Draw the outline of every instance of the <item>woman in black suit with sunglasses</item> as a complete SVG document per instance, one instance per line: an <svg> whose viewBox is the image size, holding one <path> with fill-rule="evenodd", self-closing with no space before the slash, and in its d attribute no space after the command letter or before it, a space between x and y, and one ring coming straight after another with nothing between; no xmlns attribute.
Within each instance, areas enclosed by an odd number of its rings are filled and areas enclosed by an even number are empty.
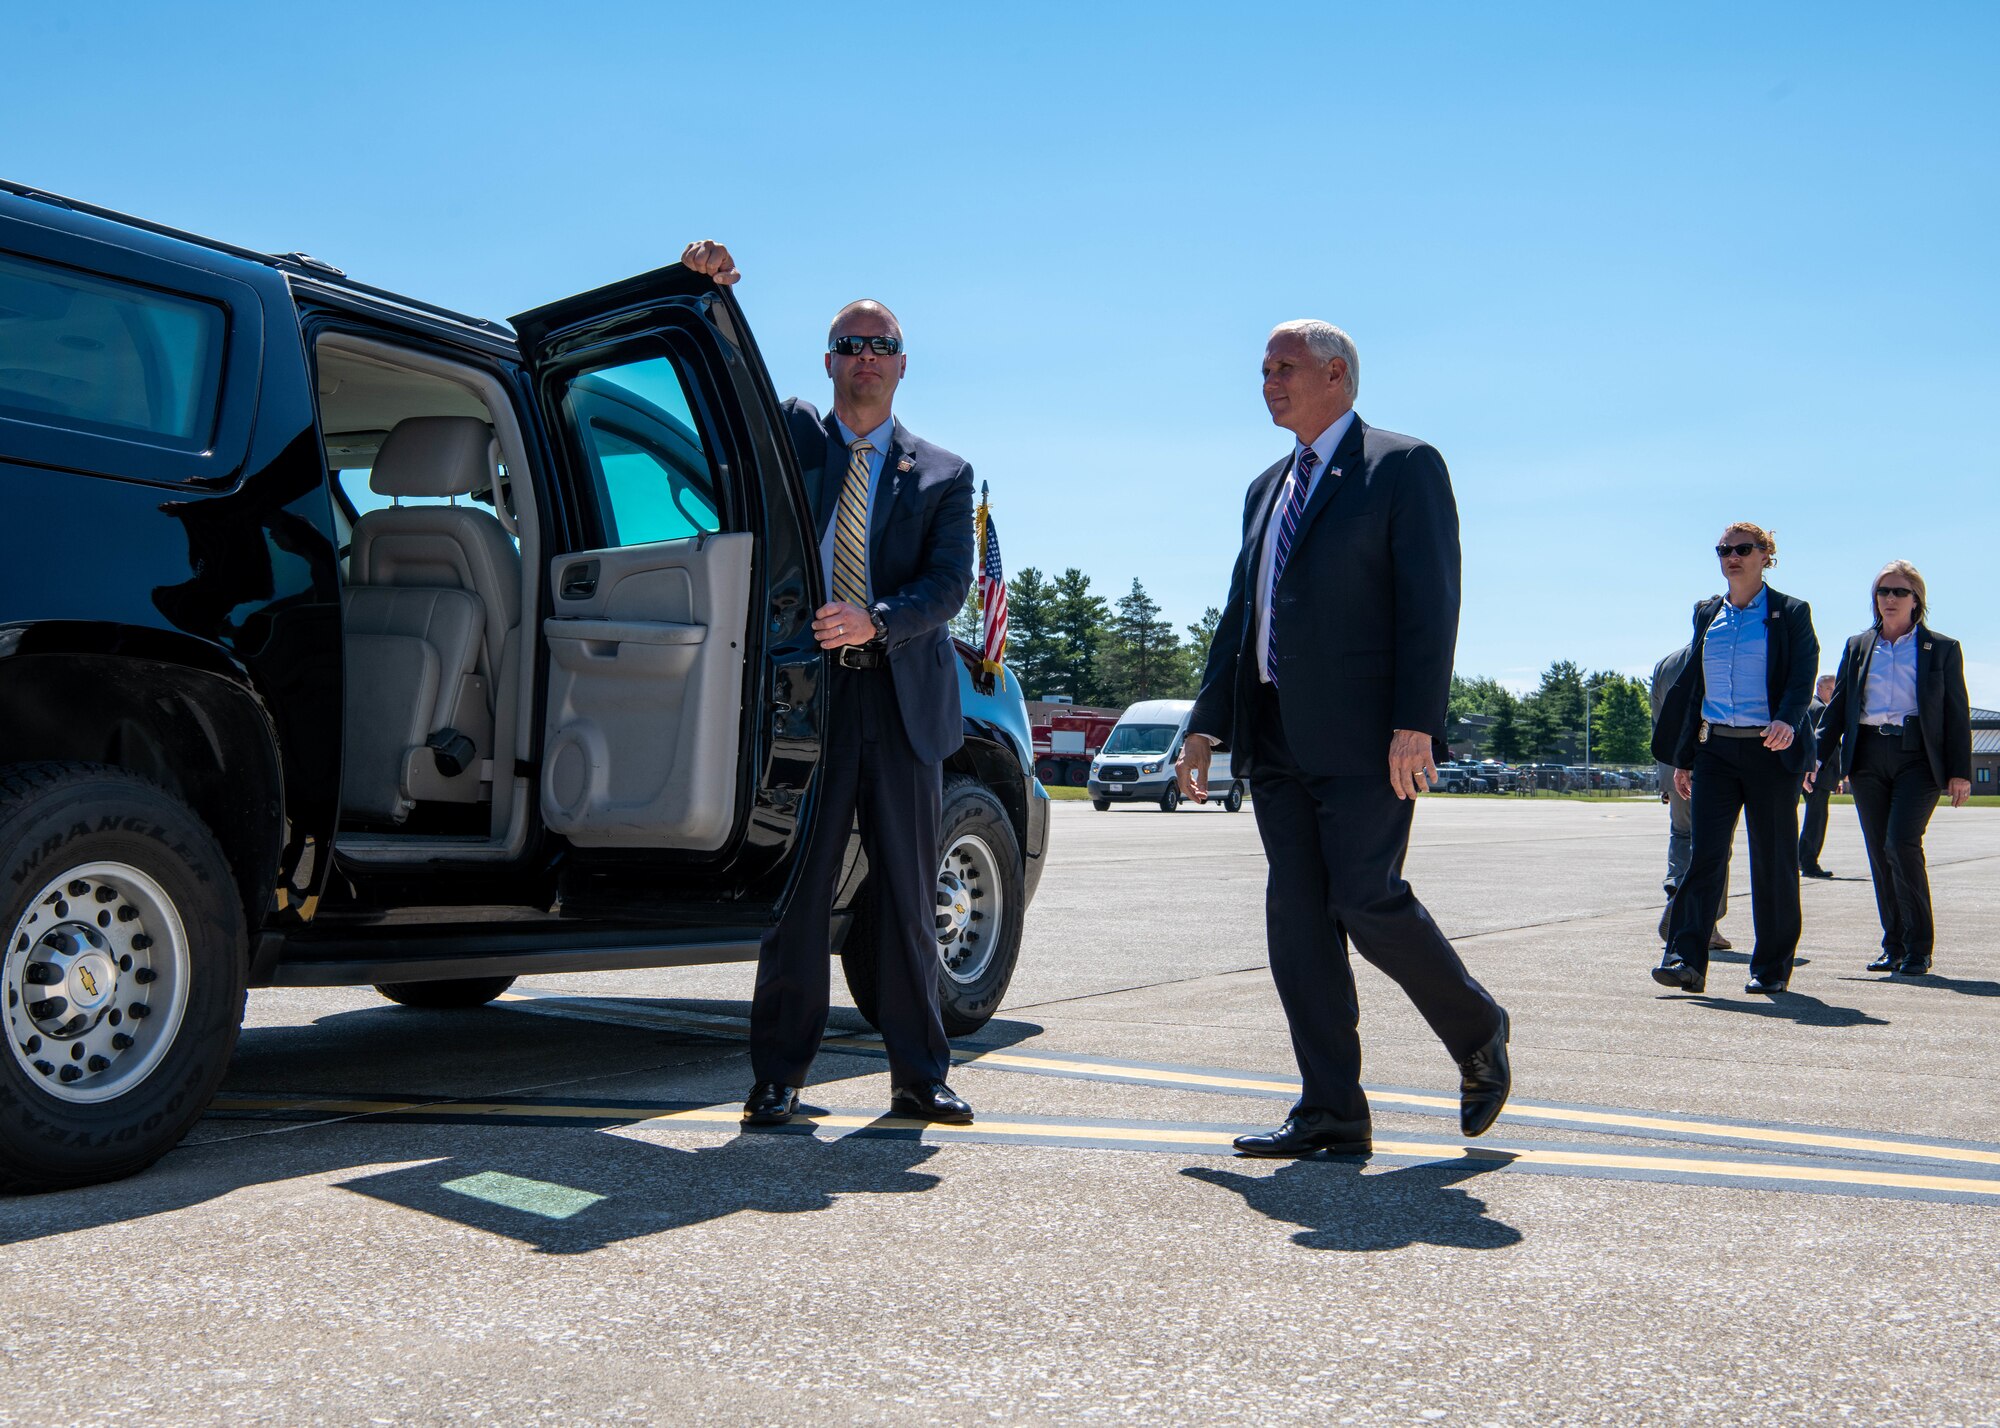
<svg viewBox="0 0 2000 1428"><path fill-rule="evenodd" d="M1739 816L1748 826L1755 940L1746 992L1775 995L1787 989L1800 932L1797 807L1801 778L1810 766L1814 740L1805 724L1817 674L1818 648L1808 604L1766 585L1765 572L1777 559L1775 534L1749 522L1727 527L1715 550L1728 591L1699 603L1694 612L1693 654L1664 702L1654 737L1654 757L1673 766L1676 789L1691 802L1692 846L1688 870L1670 907L1668 946L1652 978L1666 987L1704 992L1711 935Z"/></svg>
<svg viewBox="0 0 2000 1428"><path fill-rule="evenodd" d="M1807 781L1849 779L1861 825L1883 930L1882 953L1867 970L1913 976L1930 972L1935 927L1922 838L1943 790L1957 808L1970 796L1972 753L1969 701L1961 645L1924 624L1927 602L1923 577L1908 561L1886 564L1872 586L1873 625L1848 640L1822 726L1817 772Z"/></svg>

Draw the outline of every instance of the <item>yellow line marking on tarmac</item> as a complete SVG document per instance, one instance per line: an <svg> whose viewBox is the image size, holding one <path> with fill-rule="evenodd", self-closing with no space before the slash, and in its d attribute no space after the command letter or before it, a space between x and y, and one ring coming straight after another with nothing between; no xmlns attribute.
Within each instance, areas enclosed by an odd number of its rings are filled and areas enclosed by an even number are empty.
<svg viewBox="0 0 2000 1428"><path fill-rule="evenodd" d="M1509 1164L1894 1189L1970 1194L2000 1202L2000 1181L1901 1172L1538 1148L1499 1144L1454 1146L1376 1139L1373 1148L1380 1154L1430 1160L1494 1160ZM731 1105L672 1110L641 1106L591 1106L504 1102L231 1100L226 1107L241 1110L325 1109L347 1114L393 1114L415 1112L456 1116L485 1116L702 1126L740 1125L741 1110ZM1172 1126L1114 1126L1053 1122L1025 1123L983 1120L965 1127L895 1117L859 1114L817 1113L797 1115L794 1123L835 1130L878 1128L911 1129L946 1139L1017 1138L1094 1141L1114 1148L1121 1144L1173 1144L1212 1149L1230 1148L1235 1132Z"/></svg>
<svg viewBox="0 0 2000 1428"><path fill-rule="evenodd" d="M1500 1115L1506 1121L1705 1135L1741 1141L2000 1166L2000 1152L1985 1149L1883 1139L1831 1132L1783 1129L1722 1122L1685 1120L1634 1113L1510 1104ZM1223 1075L1075 1059L1039 1057L1011 1051L997 1050L954 1056L954 1064L976 1068L982 1065L1061 1073L1099 1074L1153 1084L1296 1094L1298 1081L1259 1078L1252 1075ZM1455 1111L1459 1104L1456 1097L1371 1090L1368 1094L1369 1103L1384 1106L1404 1105ZM879 1038L836 1036L822 1042L827 1049L855 1048L881 1050ZM659 1019L681 1019L713 1025L720 1031L733 1031L741 1019L713 1017L694 1018L670 1011ZM509 992L505 1000L530 1002L547 999ZM650 1015L645 1008L632 1009L638 1017Z"/></svg>

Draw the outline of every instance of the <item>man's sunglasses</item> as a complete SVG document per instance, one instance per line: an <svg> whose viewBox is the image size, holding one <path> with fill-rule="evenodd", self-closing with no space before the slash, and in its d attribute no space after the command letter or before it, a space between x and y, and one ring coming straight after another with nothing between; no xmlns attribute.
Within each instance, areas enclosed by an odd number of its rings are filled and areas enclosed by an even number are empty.
<svg viewBox="0 0 2000 1428"><path fill-rule="evenodd" d="M1715 548L1716 553L1719 558L1726 558L1732 554L1739 557L1746 557L1760 548L1755 542L1731 544L1718 544Z"/></svg>
<svg viewBox="0 0 2000 1428"><path fill-rule="evenodd" d="M1878 597L1893 598L1910 598L1916 593L1912 588L1905 586L1877 586L1875 593Z"/></svg>
<svg viewBox="0 0 2000 1428"><path fill-rule="evenodd" d="M902 351L902 342L899 337L887 336L840 336L829 340L828 351L839 355L858 356L865 351L871 351L878 356L896 355Z"/></svg>

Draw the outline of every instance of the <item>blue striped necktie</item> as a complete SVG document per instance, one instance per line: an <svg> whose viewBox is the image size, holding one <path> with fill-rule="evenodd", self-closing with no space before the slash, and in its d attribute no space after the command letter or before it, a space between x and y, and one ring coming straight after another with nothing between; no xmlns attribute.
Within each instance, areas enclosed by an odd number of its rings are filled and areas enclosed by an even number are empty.
<svg viewBox="0 0 2000 1428"><path fill-rule="evenodd" d="M1276 592L1294 542L1302 515L1310 496L1312 471L1319 461L1312 447L1305 447L1297 458L1290 496L1280 517L1275 550L1273 554L1271 584L1267 596L1269 603L1267 666L1271 673L1273 686L1277 683L1279 624Z"/></svg>

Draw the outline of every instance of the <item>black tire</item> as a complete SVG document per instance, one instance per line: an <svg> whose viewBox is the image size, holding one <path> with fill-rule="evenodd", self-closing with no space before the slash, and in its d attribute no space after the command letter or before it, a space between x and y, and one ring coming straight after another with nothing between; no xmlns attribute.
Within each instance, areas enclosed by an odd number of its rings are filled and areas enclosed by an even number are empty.
<svg viewBox="0 0 2000 1428"><path fill-rule="evenodd" d="M236 1043L244 1013L248 940L242 901L223 852L201 819L161 788L122 770L98 764L44 762L0 769L0 952L9 1048L0 1052L0 1191L43 1191L103 1182L134 1174L174 1147L209 1105ZM51 992L43 1002L19 997L29 987Z"/></svg>
<svg viewBox="0 0 2000 1428"><path fill-rule="evenodd" d="M505 992L516 981L512 975L495 977L436 980L375 984L375 990L385 998L400 1005L424 1009L469 1009L487 1004Z"/></svg>
<svg viewBox="0 0 2000 1428"><path fill-rule="evenodd" d="M1232 784L1228 793L1223 801L1223 806L1226 812L1233 813L1240 812L1244 802L1244 791L1241 782Z"/></svg>
<svg viewBox="0 0 2000 1428"><path fill-rule="evenodd" d="M1177 811L1181 801L1180 794L1177 782L1170 782L1159 800L1159 807L1163 813L1173 813Z"/></svg>
<svg viewBox="0 0 2000 1428"><path fill-rule="evenodd" d="M987 1023L1002 1002L1018 959L1025 899L1023 858L1014 831L997 797L968 775L951 775L944 782L939 863L964 838L980 840L991 853L1001 922L1000 930L983 934L992 939L974 975L964 979L948 971L941 943L939 969L941 1019L948 1036L963 1036L977 1031ZM865 882L852 905L853 918L842 948L842 971L856 1007L871 1025L878 1025L879 938L874 901Z"/></svg>
<svg viewBox="0 0 2000 1428"><path fill-rule="evenodd" d="M1100 812L1109 811L1111 805L1109 800L1104 798L1096 798L1092 800L1092 804L1095 810Z"/></svg>

